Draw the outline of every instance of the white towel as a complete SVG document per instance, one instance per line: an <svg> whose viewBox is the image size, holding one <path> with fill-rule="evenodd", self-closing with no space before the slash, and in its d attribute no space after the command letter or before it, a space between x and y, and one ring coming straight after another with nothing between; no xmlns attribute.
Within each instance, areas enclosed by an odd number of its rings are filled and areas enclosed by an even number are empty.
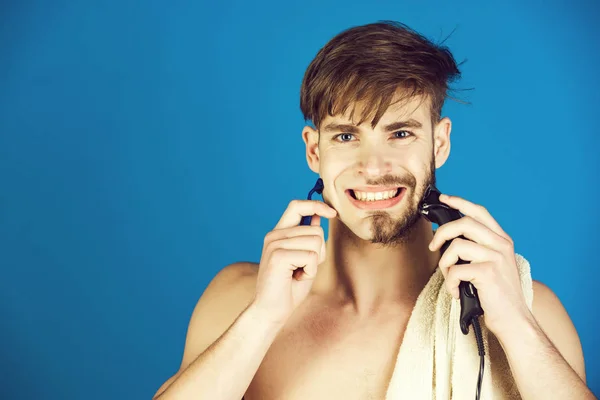
<svg viewBox="0 0 600 400"><path fill-rule="evenodd" d="M386 400L474 400L479 373L480 359L472 326L470 326L468 335L464 335L459 327L460 301L449 294L444 285L444 277L438 267L418 297L407 326L397 358L394 371L387 390ZM485 365L480 400L521 399L504 352L497 338L486 328L483 315L480 320L485 350ZM528 307L532 309L533 294L531 273L529 262L522 256L516 253L516 259L521 279L522 288Z"/></svg>

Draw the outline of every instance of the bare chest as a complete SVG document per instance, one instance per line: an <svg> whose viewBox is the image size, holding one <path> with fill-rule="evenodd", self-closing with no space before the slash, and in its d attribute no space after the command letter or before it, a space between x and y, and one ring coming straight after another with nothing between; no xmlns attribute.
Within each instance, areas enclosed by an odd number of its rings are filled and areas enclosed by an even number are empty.
<svg viewBox="0 0 600 400"><path fill-rule="evenodd" d="M323 315L316 317L305 317L285 327L271 346L248 389L244 400L294 400L298 399L329 400L343 399L348 400L384 400L408 318L398 318L360 323L350 322Z"/></svg>

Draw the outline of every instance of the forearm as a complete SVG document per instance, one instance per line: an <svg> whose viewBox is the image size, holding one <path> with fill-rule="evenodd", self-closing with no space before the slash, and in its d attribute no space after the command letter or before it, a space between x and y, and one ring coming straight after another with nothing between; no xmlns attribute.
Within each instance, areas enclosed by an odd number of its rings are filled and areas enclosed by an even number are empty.
<svg viewBox="0 0 600 400"><path fill-rule="evenodd" d="M507 356L511 370L518 387L521 397L525 400L548 399L548 400L557 399L591 400L596 398L586 385L566 361L532 317L527 320L521 320L511 331L497 336Z"/></svg>
<svg viewBox="0 0 600 400"><path fill-rule="evenodd" d="M175 379L167 389L156 398L162 400L212 399L219 400L240 400L249 386L265 355L281 327L272 323L268 323L251 304L236 320L224 334L201 354Z"/></svg>

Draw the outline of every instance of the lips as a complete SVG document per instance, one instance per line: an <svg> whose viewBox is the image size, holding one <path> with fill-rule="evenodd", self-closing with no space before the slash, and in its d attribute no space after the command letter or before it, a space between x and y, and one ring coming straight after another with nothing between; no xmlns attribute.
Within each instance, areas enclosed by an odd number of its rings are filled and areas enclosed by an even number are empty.
<svg viewBox="0 0 600 400"><path fill-rule="evenodd" d="M383 200L387 199L392 198L398 195L401 187L391 187L389 188L381 188L373 189L369 188L365 189L349 189L350 194L354 199L364 201L368 201Z"/></svg>
<svg viewBox="0 0 600 400"><path fill-rule="evenodd" d="M387 187L385 188L364 188L350 189L345 192L351 203L356 207L360 209L384 209L392 207L399 203L402 199L406 191L406 187ZM357 192L361 193L363 199L366 192L371 198L375 198L374 193L383 193L388 191L395 191L394 196L386 199L366 200L366 201L357 199Z"/></svg>

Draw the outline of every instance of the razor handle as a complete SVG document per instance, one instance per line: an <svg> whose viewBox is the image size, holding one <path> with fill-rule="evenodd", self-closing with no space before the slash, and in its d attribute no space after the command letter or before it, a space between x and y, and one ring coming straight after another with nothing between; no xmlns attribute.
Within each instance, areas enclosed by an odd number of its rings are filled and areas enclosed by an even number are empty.
<svg viewBox="0 0 600 400"><path fill-rule="evenodd" d="M425 218L439 226L463 217L459 211L450 207L439 200L440 191L434 186L430 185L427 189L423 199L419 207L419 211ZM459 290L461 310L460 317L460 327L463 334L467 335L469 331L469 327L473 319L485 314L481 307L476 287L471 282L465 281L461 281L459 285ZM451 240L443 244L441 248L441 255L445 252L452 242ZM465 264L469 262L459 259L456 264ZM467 239L461 234L460 238Z"/></svg>

